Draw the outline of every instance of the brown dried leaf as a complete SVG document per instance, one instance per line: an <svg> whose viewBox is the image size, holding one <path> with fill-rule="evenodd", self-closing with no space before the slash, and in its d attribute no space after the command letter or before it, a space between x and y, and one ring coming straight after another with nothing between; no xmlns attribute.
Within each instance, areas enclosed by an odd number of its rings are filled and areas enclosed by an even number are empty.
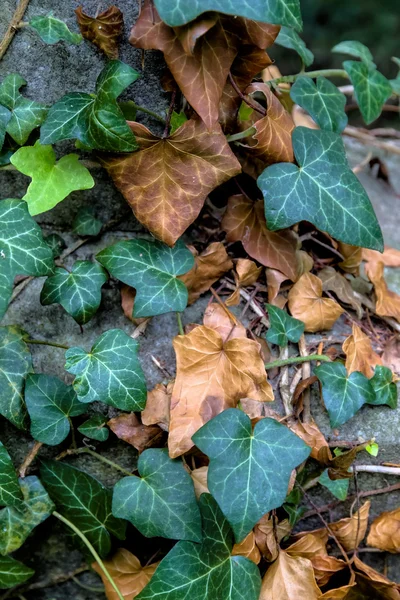
<svg viewBox="0 0 400 600"><path fill-rule="evenodd" d="M194 21L189 22L188 24L181 27L175 27L173 29L185 53L190 56L193 56L196 44L200 37L206 34L216 23L218 19L217 13L208 13L207 15L203 15Z"/></svg>
<svg viewBox="0 0 400 600"><path fill-rule="evenodd" d="M310 560L314 570L314 574L319 586L323 586L327 584L332 575L346 567L346 563L342 560L328 556L326 546L328 539L328 535L326 530L322 530L314 533L307 533L299 538L296 542L285 550L291 556L299 556Z"/></svg>
<svg viewBox="0 0 400 600"><path fill-rule="evenodd" d="M254 528L255 540L260 552L267 561L271 562L277 559L279 551L279 543L291 532L291 526L288 519L286 519L276 524L276 530L274 533L273 519L269 517L269 513L261 518Z"/></svg>
<svg viewBox="0 0 400 600"><path fill-rule="evenodd" d="M326 585L334 574L346 568L346 563L342 560L331 556L325 555L327 556L317 556L312 559L315 577L319 586L322 587Z"/></svg>
<svg viewBox="0 0 400 600"><path fill-rule="evenodd" d="M94 44L110 59L117 59L119 54L118 49L118 41L122 34L124 25L123 18L123 14L117 6L113 5L106 10L95 17L91 17L83 12L82 6L78 7L75 11L78 23L82 36Z"/></svg>
<svg viewBox="0 0 400 600"><path fill-rule="evenodd" d="M338 242L338 250L343 256L345 260L339 263L339 267L344 271L348 273L354 274L358 274L359 269L362 259L362 248L343 243L344 242Z"/></svg>
<svg viewBox="0 0 400 600"><path fill-rule="evenodd" d="M319 452L322 447L329 449L329 445L316 423L312 420L310 423L302 422L298 421L294 423L290 427L294 433L300 437L306 444L312 448L311 457L318 461Z"/></svg>
<svg viewBox="0 0 400 600"><path fill-rule="evenodd" d="M326 267L318 273L318 277L323 281L323 291L332 291L341 301L350 306L356 311L359 319L363 318L363 311L361 303L356 297L349 281L342 275L332 267Z"/></svg>
<svg viewBox="0 0 400 600"><path fill-rule="evenodd" d="M384 252L382 253L373 250L362 248L362 260L369 262L383 262L386 267L400 267L400 250L389 247L385 247Z"/></svg>
<svg viewBox="0 0 400 600"><path fill-rule="evenodd" d="M255 539L255 535L252 530L245 538L243 541L234 545L232 551L232 555L237 556L243 556L247 558L257 564L261 561L261 555L256 543Z"/></svg>
<svg viewBox="0 0 400 600"><path fill-rule="evenodd" d="M351 466L359 452L363 451L369 442L365 442L353 448L352 449L337 456L332 455L329 447L323 446L320 449L318 453L318 460L329 469L329 475L332 480L347 478L351 478L352 474L348 472L349 467Z"/></svg>
<svg viewBox="0 0 400 600"><path fill-rule="evenodd" d="M368 379L374 376L374 366L383 364L381 358L373 351L370 339L354 322L352 328L352 333L343 343L342 348L346 356L346 361L345 365L348 373L349 374L355 371L361 371Z"/></svg>
<svg viewBox="0 0 400 600"><path fill-rule="evenodd" d="M301 126L313 129L319 129L319 127L309 114L297 104L294 104L292 110L291 115L293 120L296 127Z"/></svg>
<svg viewBox="0 0 400 600"><path fill-rule="evenodd" d="M255 284L262 271L262 267L258 267L255 262L248 259L241 259L236 260L234 278L235 276L236 289L225 301L226 306L231 306L239 304L240 300L240 288L242 288Z"/></svg>
<svg viewBox="0 0 400 600"><path fill-rule="evenodd" d="M243 411L248 415L250 419L259 419L264 416L264 403L253 400L249 398L244 398L240 400L240 404Z"/></svg>
<svg viewBox="0 0 400 600"><path fill-rule="evenodd" d="M391 369L395 373L400 377L400 335L391 339L386 345L383 353L381 358L384 365Z"/></svg>
<svg viewBox="0 0 400 600"><path fill-rule="evenodd" d="M137 219L149 229L155 237L172 246L198 215L208 194L216 187L240 172L241 168L230 148L218 124L209 132L203 122L196 119L189 119L169 137L162 139L152 134L145 126L133 122L129 123L139 145L140 151L112 158L102 158L102 163L133 210Z"/></svg>
<svg viewBox="0 0 400 600"><path fill-rule="evenodd" d="M364 563L355 555L353 564L355 569L357 570L356 575L357 588L360 592L360 598L371 600L400 600L399 586L394 582L392 582L380 573Z"/></svg>
<svg viewBox="0 0 400 600"><path fill-rule="evenodd" d="M326 592L320 597L320 600L347 600L349 592L351 592L356 585L354 573L351 577L349 584L346 585L339 588L333 589ZM362 600L360 597L358 600Z"/></svg>
<svg viewBox="0 0 400 600"><path fill-rule="evenodd" d="M244 248L249 255L263 265L280 271L293 281L297 279L298 268L297 251L298 237L292 230L284 230L277 232L269 231L266 226L263 201L258 201L254 203L243 195L239 194L229 197L228 205L221 224L222 229L227 233L228 242L242 241Z"/></svg>
<svg viewBox="0 0 400 600"><path fill-rule="evenodd" d="M293 317L297 318L305 323L305 331L314 332L331 328L335 322L344 311L340 305L335 301L329 298L322 298L322 281L316 276L309 273L304 273L291 289L288 296L288 303L289 309Z"/></svg>
<svg viewBox="0 0 400 600"><path fill-rule="evenodd" d="M376 296L376 313L380 316L394 317L396 320L400 321L400 295L388 289L384 276L384 263L380 261L378 262L370 262L366 263L365 268L366 273L371 282L373 283Z"/></svg>
<svg viewBox="0 0 400 600"><path fill-rule="evenodd" d="M200 498L201 494L205 493L209 493L207 482L208 470L208 466L205 466L192 470L190 474L192 478L194 486L195 493L197 498Z"/></svg>
<svg viewBox="0 0 400 600"><path fill-rule="evenodd" d="M372 546L391 553L400 553L400 507L390 512L384 512L374 520L367 538L367 545Z"/></svg>
<svg viewBox="0 0 400 600"><path fill-rule="evenodd" d="M361 506L359 511L355 512L352 517L342 519L334 523L330 523L330 528L333 532L346 551L352 550L358 547L361 542L364 538L368 525L368 519L371 501L367 501Z"/></svg>
<svg viewBox="0 0 400 600"><path fill-rule="evenodd" d="M148 322L151 319L147 317L137 318L133 317L133 310L136 293L135 289L125 284L121 285L121 306L123 310L125 316L137 326Z"/></svg>
<svg viewBox="0 0 400 600"><path fill-rule="evenodd" d="M158 426L146 426L141 423L134 413L123 413L109 420L107 424L117 437L133 446L140 452L144 451L145 449L154 445L159 442L163 432Z"/></svg>
<svg viewBox="0 0 400 600"><path fill-rule="evenodd" d="M136 597L149 582L157 567L159 562L143 567L142 567L138 558L125 549L121 548L114 555L111 559L103 561L107 569L120 591L125 600L131 600ZM105 587L105 592L108 600L118 600L118 596L116 592L105 575L99 564L95 561L92 565L93 570L99 574Z"/></svg>
<svg viewBox="0 0 400 600"><path fill-rule="evenodd" d="M287 298L286 298L281 294L279 294L280 288L283 282L287 280L287 276L275 269L267 268L266 271L266 276L268 292L268 303L283 309L287 302Z"/></svg>
<svg viewBox="0 0 400 600"><path fill-rule="evenodd" d="M201 254L195 256L195 266L188 272L178 278L185 283L189 293L188 304L192 304L204 293L209 290L212 285L225 273L233 268L233 264L226 251L224 245L220 242L214 242L207 247Z"/></svg>
<svg viewBox="0 0 400 600"><path fill-rule="evenodd" d="M146 426L157 425L163 430L168 431L169 423L169 419L170 405L173 386L173 380L166 385L164 384L158 384L150 391L148 391L147 396L146 406L141 415L142 423Z"/></svg>
<svg viewBox="0 0 400 600"><path fill-rule="evenodd" d="M285 550L289 555L294 557L299 556L311 560L316 556L326 556L327 552L326 548L327 538L325 539L319 535L315 535L312 533L307 533L291 545Z"/></svg>
<svg viewBox="0 0 400 600"><path fill-rule="evenodd" d="M224 343L230 338L247 338L246 329L230 311L222 305L216 303L212 303L207 306L203 316L203 324L219 333Z"/></svg>
<svg viewBox="0 0 400 600"><path fill-rule="evenodd" d="M314 600L319 600L322 595L316 583L313 569L311 561L307 559L299 557L292 557L284 551L280 551L278 558L268 569L263 579L261 589L260 600L297 600L301 599Z"/></svg>

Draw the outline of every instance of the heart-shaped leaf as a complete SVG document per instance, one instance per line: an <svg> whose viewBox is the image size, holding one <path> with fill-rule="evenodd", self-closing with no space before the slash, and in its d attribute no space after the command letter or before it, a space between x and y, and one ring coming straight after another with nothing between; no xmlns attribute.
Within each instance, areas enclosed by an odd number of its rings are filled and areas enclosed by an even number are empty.
<svg viewBox="0 0 400 600"><path fill-rule="evenodd" d="M373 57L368 47L358 41L349 40L341 42L332 48L332 52L336 53L347 54L353 57L361 59L363 62L369 66L374 67L376 66L373 61Z"/></svg>
<svg viewBox="0 0 400 600"><path fill-rule="evenodd" d="M7 589L12 588L23 583L34 574L34 570L26 566L22 563L9 556L0 557L0 589Z"/></svg>
<svg viewBox="0 0 400 600"><path fill-rule="evenodd" d="M16 151L10 159L12 164L23 174L31 177L32 181L29 186L27 192L23 198L28 204L30 215L36 215L51 209L64 199L73 191L93 188L95 183L87 168L82 165L77 154L64 155L60 160L56 162L56 156L52 146L42 146L38 140L34 146L26 146Z"/></svg>
<svg viewBox="0 0 400 600"><path fill-rule="evenodd" d="M100 232L103 225L102 221L96 218L94 210L92 206L86 206L79 209L74 219L72 227L75 234L82 236L97 236Z"/></svg>
<svg viewBox="0 0 400 600"><path fill-rule="evenodd" d="M261 586L260 574L256 565L248 559L241 556L232 556L233 536L229 525L212 496L208 494L203 494L199 502L203 526L203 540L201 544L185 541L178 542L161 562L149 583L141 593L137 596L137 600L167 600L189 598L193 600L243 600L258 600Z"/></svg>
<svg viewBox="0 0 400 600"><path fill-rule="evenodd" d="M398 400L397 386L393 381L393 376L392 372L388 367L380 365L375 366L375 372L373 376L370 380L370 382L375 392L375 398L367 403L377 405L387 405L392 408L397 408Z"/></svg>
<svg viewBox="0 0 400 600"><path fill-rule="evenodd" d="M144 375L137 355L139 346L138 342L119 329L113 329L105 332L97 340L89 353L78 347L71 348L66 353L66 370L76 376L73 385L80 401L86 403L97 400L126 411L138 411L143 410L146 402L146 387Z"/></svg>
<svg viewBox="0 0 400 600"><path fill-rule="evenodd" d="M107 421L107 417L103 417L102 415L94 415L78 427L78 431L85 437L99 441L104 441L108 439L109 435L109 430L105 425Z"/></svg>
<svg viewBox="0 0 400 600"><path fill-rule="evenodd" d="M45 43L50 45L55 44L60 41L64 41L71 44L77 45L82 42L82 35L71 32L66 24L53 16L51 11L47 16L34 16L29 22L30 27L34 29Z"/></svg>
<svg viewBox="0 0 400 600"><path fill-rule="evenodd" d="M0 506L19 506L23 498L14 466L5 446L0 441Z"/></svg>
<svg viewBox="0 0 400 600"><path fill-rule="evenodd" d="M269 511L282 505L285 499L292 470L307 458L312 451L303 441L285 426L272 418L264 418L257 422L252 432L251 419L239 409L228 409L204 425L192 438L198 448L210 457L210 462L207 480L209 489L232 527L237 542L241 541L251 530L260 518Z"/></svg>
<svg viewBox="0 0 400 600"><path fill-rule="evenodd" d="M136 294L133 313L133 317L148 317L172 311L183 311L186 307L188 299L188 292L184 283L176 278L191 269L194 265L194 257L180 240L172 249L160 242L137 239L119 242L101 251L96 258L114 277L136 289Z"/></svg>
<svg viewBox="0 0 400 600"><path fill-rule="evenodd" d="M318 377L322 384L322 392L324 403L329 414L332 428L338 427L346 422L355 415L358 410L366 403L374 403L375 396L375 392L369 380L362 373L354 371L348 378L345 366L337 361L333 363L324 363L314 369L314 373Z"/></svg>
<svg viewBox="0 0 400 600"><path fill-rule="evenodd" d="M114 517L111 510L112 496L111 491L107 489L98 481L86 473L69 465L55 461L43 460L41 468L41 479L52 499L55 503L59 512L74 524L85 535L101 556L107 555L111 548L111 542L110 533L114 534L118 539L125 539L125 522Z"/></svg>
<svg viewBox="0 0 400 600"><path fill-rule="evenodd" d="M124 23L123 18L123 14L117 6L113 5L93 18L84 13L80 5L75 11L79 27L83 37L97 46L110 59L114 59L118 58L118 41L123 32Z"/></svg>
<svg viewBox="0 0 400 600"><path fill-rule="evenodd" d="M25 393L25 400L31 421L31 434L34 439L49 445L56 445L62 442L70 432L70 425L69 418L80 415L86 412L86 406L78 401L72 387L55 377L42 374L30 374L26 380Z"/></svg>
<svg viewBox="0 0 400 600"><path fill-rule="evenodd" d="M40 481L36 476L29 476L19 480L23 497L23 501L19 503L18 507L6 507L0 511L0 553L3 555L11 553L21 547L34 528L49 517L52 513L55 507L49 496Z"/></svg>
<svg viewBox="0 0 400 600"><path fill-rule="evenodd" d="M0 318L2 318L7 309L8 304L12 291L15 275L30 275L37 276L50 275L53 270L53 258L52 251L43 239L41 230L29 213L27 203L22 200L9 199L0 201L0 256L2 268L0 274Z"/></svg>
<svg viewBox="0 0 400 600"><path fill-rule="evenodd" d="M304 332L304 328L305 326L303 322L290 316L286 311L270 304L266 305L270 319L270 327L267 332L266 337L267 340L272 343L281 346L286 346L289 340L294 343L297 343Z"/></svg>
<svg viewBox="0 0 400 600"><path fill-rule="evenodd" d="M355 175L349 167L341 137L333 132L314 130L304 127L297 127L292 134L293 147L299 167L293 164L285 163L277 164L267 167L258 179L258 184L263 193L265 201L265 211L268 228L274 230L286 228L302 220L308 221L339 240L351 244L383 251L383 240L380 228L369 198Z"/></svg>
<svg viewBox="0 0 400 600"><path fill-rule="evenodd" d="M167 449L147 449L139 457L137 468L141 477L125 477L114 486L112 508L114 516L129 520L145 537L159 537L188 540L201 542L201 521L192 480L180 459L170 460Z"/></svg>
<svg viewBox="0 0 400 600"><path fill-rule="evenodd" d="M132 83L139 77L138 73L129 66L117 60L108 62L96 81L96 95L78 92L68 94L52 106L45 122L41 128L41 144L50 144L63 139L79 139L86 148L115 152L130 152L136 150L137 146L134 135L127 124L124 116L116 101L119 95Z"/></svg>
<svg viewBox="0 0 400 600"><path fill-rule="evenodd" d="M305 66L310 66L314 61L314 56L312 52L307 48L305 43L298 34L295 30L285 26L282 26L278 35L276 39L275 43L281 46L286 48L291 49L297 52Z"/></svg>
<svg viewBox="0 0 400 600"><path fill-rule="evenodd" d="M10 110L12 114L6 128L7 132L17 144L22 145L26 142L30 134L34 129L42 124L46 117L48 108L42 104L25 98L20 94L19 89L28 83L18 74L10 74L5 78L0 86L0 104Z"/></svg>
<svg viewBox="0 0 400 600"><path fill-rule="evenodd" d="M108 275L101 265L87 261L76 261L70 272L63 268L57 268L54 274L45 281L40 298L42 305L47 305L55 303L60 303L63 307L78 323L82 325L86 323L92 318L99 308L101 300L101 287L108 280Z"/></svg>
<svg viewBox="0 0 400 600"><path fill-rule="evenodd" d="M383 106L392 93L392 88L390 83L385 76L375 69L362 62L354 61L345 61L343 65L354 87L354 94L361 113L366 124L370 124L380 116Z"/></svg>
<svg viewBox="0 0 400 600"><path fill-rule="evenodd" d="M308 112L321 129L334 132L339 133L346 127L348 120L347 116L344 110L346 103L346 97L338 89L334 84L324 77L318 77L315 84L311 78L305 77L299 77L291 88L290 93L291 99Z"/></svg>
<svg viewBox="0 0 400 600"><path fill-rule="evenodd" d="M25 429L27 422L27 413L23 398L23 391L26 377L32 370L32 361L30 351L24 340L26 333L16 326L0 327L0 414L10 421L14 426L20 429Z"/></svg>
<svg viewBox="0 0 400 600"><path fill-rule="evenodd" d="M45 242L50 248L52 252L53 257L56 258L60 256L63 249L65 249L66 245L64 239L58 234L54 233L48 235L44 237Z"/></svg>

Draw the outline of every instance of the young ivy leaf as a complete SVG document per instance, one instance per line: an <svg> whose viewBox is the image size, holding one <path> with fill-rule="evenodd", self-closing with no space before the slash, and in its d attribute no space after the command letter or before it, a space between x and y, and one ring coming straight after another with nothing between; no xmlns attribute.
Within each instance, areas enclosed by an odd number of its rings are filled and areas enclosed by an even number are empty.
<svg viewBox="0 0 400 600"><path fill-rule="evenodd" d="M74 233L81 236L97 236L100 232L103 225L102 221L95 217L94 209L90 206L84 206L79 209L74 219L72 226Z"/></svg>
<svg viewBox="0 0 400 600"><path fill-rule="evenodd" d="M310 66L314 61L314 56L312 52L307 48L305 43L298 34L295 30L285 26L282 26L278 35L275 41L276 44L286 48L291 49L297 52L305 66Z"/></svg>
<svg viewBox="0 0 400 600"><path fill-rule="evenodd" d="M146 401L146 387L144 375L137 355L139 346L138 342L119 329L111 329L102 334L97 340L89 353L78 347L71 348L66 353L66 370L76 376L73 385L80 402L88 403L95 401L100 401L125 411L140 411L144 409Z"/></svg>
<svg viewBox="0 0 400 600"><path fill-rule="evenodd" d="M44 237L45 242L50 248L52 252L53 258L56 258L60 256L63 249L65 249L66 245L64 239L58 234L54 233L48 235Z"/></svg>
<svg viewBox="0 0 400 600"><path fill-rule="evenodd" d="M110 59L118 59L118 43L119 39L122 34L124 25L123 14L119 8L113 5L95 17L91 17L84 13L81 6L75 10L78 24L83 37L91 42L99 48Z"/></svg>
<svg viewBox="0 0 400 600"><path fill-rule="evenodd" d="M173 111L171 116L170 127L170 135L171 135L182 125L188 120L184 112L182 111L178 113L175 111Z"/></svg>
<svg viewBox="0 0 400 600"><path fill-rule="evenodd" d="M396 384L393 381L393 376L392 372L388 367L377 365L373 377L369 380L375 392L375 398L367 403L377 405L387 405L391 408L397 408L398 399L397 388Z"/></svg>
<svg viewBox="0 0 400 600"><path fill-rule="evenodd" d="M40 37L46 44L53 45L60 41L64 41L71 44L77 45L82 42L82 35L71 32L66 24L53 16L52 11L46 16L35 16L30 20L29 25L37 32Z"/></svg>
<svg viewBox="0 0 400 600"><path fill-rule="evenodd" d="M19 149L11 156L11 163L21 172L25 175L30 176L32 180L23 199L27 202L30 214L35 215L48 211L62 201L73 191L93 188L95 183L87 168L79 162L79 156L75 154L64 155L60 160L56 161L56 156L52 146L42 146L38 140L34 146L27 146Z"/></svg>
<svg viewBox="0 0 400 600"><path fill-rule="evenodd" d="M237 409L228 409L212 419L196 432L192 438L197 447L210 458L210 462L207 480L209 489L233 529L236 542L240 542L252 529L259 519L269 511L282 505L285 499L291 474L294 469L309 456L311 449L296 435L285 426L270 418L265 418L258 422L252 431L251 420L245 413Z"/></svg>
<svg viewBox="0 0 400 600"><path fill-rule="evenodd" d="M366 403L374 404L375 396L375 392L370 382L362 373L355 371L348 376L344 365L338 362L332 363L324 363L314 369L314 373L322 383L322 393L325 406L329 414L331 427L334 428L342 425L355 415L358 410Z"/></svg>
<svg viewBox="0 0 400 600"><path fill-rule="evenodd" d="M0 589L7 589L12 588L23 583L33 575L35 571L22 563L9 556L0 557Z"/></svg>
<svg viewBox="0 0 400 600"><path fill-rule="evenodd" d="M40 472L42 481L60 513L82 531L100 555L104 556L108 554L111 548L110 532L121 540L125 538L125 523L113 516L111 511L112 495L111 491L107 489L98 481L86 473L66 464L57 461L43 460Z"/></svg>
<svg viewBox="0 0 400 600"><path fill-rule="evenodd" d="M373 61L373 57L370 51L367 46L358 41L343 41L336 45L332 48L332 52L336 53L347 54L353 57L361 59L367 66L375 68L376 66Z"/></svg>
<svg viewBox="0 0 400 600"><path fill-rule="evenodd" d="M169 0L155 0L155 5L163 21L172 27L184 25L203 13L207 11L215 11L231 15L239 16L258 21L288 26L301 31L302 27L302 20L299 0L179 0L173 3Z"/></svg>
<svg viewBox="0 0 400 600"><path fill-rule="evenodd" d="M105 425L108 419L100 415L94 415L78 427L78 431L85 437L99 441L106 441L109 436L109 429Z"/></svg>
<svg viewBox="0 0 400 600"><path fill-rule="evenodd" d="M43 306L55 303L60 303L67 312L81 325L85 324L92 318L99 308L101 300L101 287L108 279L108 275L101 265L87 261L83 261L77 260L74 265L70 273L65 268L57 268L54 274L45 281L41 294L40 300Z"/></svg>
<svg viewBox="0 0 400 600"><path fill-rule="evenodd" d="M348 164L343 143L339 135L328 131L312 130L305 127L296 127L292 135L294 150L299 167L293 164L281 163L267 167L258 179L258 184L263 193L265 201L265 211L268 228L272 230L283 229L303 220L308 221L337 239L346 243L383 251L383 238L377 219L367 194Z"/></svg>
<svg viewBox="0 0 400 600"><path fill-rule="evenodd" d="M132 83L139 77L138 73L129 66L117 60L109 62L102 71L97 79L95 95L77 92L68 94L62 98L51 107L46 121L41 128L41 144L51 144L60 140L77 138L87 149L95 149L113 152L130 152L137 149L135 138L124 117L116 101L119 95Z"/></svg>
<svg viewBox="0 0 400 600"><path fill-rule="evenodd" d="M386 101L392 94L392 88L390 82L378 71L363 62L353 61L345 61L343 64L344 70L348 73L350 80L354 87L354 94L364 120L367 125L371 123L379 117L382 111L382 107Z"/></svg>
<svg viewBox="0 0 400 600"><path fill-rule="evenodd" d="M145 537L160 537L200 542L202 537L201 530L201 520L194 490L193 481L185 469L180 459L169 459L168 449L147 449L140 455L137 467L140 476L125 477L116 484L113 491L112 511L114 516L129 520Z"/></svg>
<svg viewBox="0 0 400 600"><path fill-rule="evenodd" d="M32 361L30 351L24 340L26 333L17 326L0 327L0 414L7 419L16 427L20 429L25 429L27 424L27 413L23 398L23 393L26 377L32 370Z"/></svg>
<svg viewBox="0 0 400 600"><path fill-rule="evenodd" d="M30 374L26 380L25 393L25 400L31 421L31 435L36 440L52 446L59 444L66 438L70 431L70 425L69 418L80 415L86 412L86 406L78 401L72 387L67 385L56 377L42 374Z"/></svg>
<svg viewBox="0 0 400 600"><path fill-rule="evenodd" d="M27 83L19 74L10 74L5 78L0 86L0 104L12 112L11 117L7 124L6 131L17 144L22 145L26 142L30 134L34 129L42 124L46 117L48 108L42 104L25 98L20 94L19 89Z"/></svg>
<svg viewBox="0 0 400 600"><path fill-rule="evenodd" d="M305 77L299 77L291 88L290 93L291 99L308 112L321 129L338 133L341 133L347 124L348 119L344 109L346 102L346 97L337 88L334 84L324 77L318 77L315 84L311 78Z"/></svg>
<svg viewBox="0 0 400 600"><path fill-rule="evenodd" d="M199 503L203 527L203 540L201 544L185 541L178 542L161 562L147 586L136 598L136 600L167 600L189 598L193 600L251 600L258 600L261 586L261 581L258 568L252 561L242 556L231 556L234 542L232 532L227 521L223 516L217 504L210 494L202 494Z"/></svg>
<svg viewBox="0 0 400 600"><path fill-rule="evenodd" d="M15 551L21 547L34 528L49 517L55 508L53 503L37 476L29 476L19 480L23 497L23 501L19 503L18 507L6 507L0 511L0 553L3 555L11 553Z"/></svg>
<svg viewBox="0 0 400 600"><path fill-rule="evenodd" d="M14 466L5 446L0 441L0 506L19 506L23 498Z"/></svg>
<svg viewBox="0 0 400 600"><path fill-rule="evenodd" d="M136 294L133 312L134 317L148 317L174 311L183 311L186 307L188 299L188 291L184 283L177 278L191 269L194 265L194 258L192 254L180 240L171 248L160 242L137 239L119 242L101 251L96 258L114 277L136 289Z"/></svg>
<svg viewBox="0 0 400 600"><path fill-rule="evenodd" d="M328 473L329 469L325 469L319 478L319 483L325 487L338 499L343 501L347 498L349 485L349 479L339 479L331 480Z"/></svg>
<svg viewBox="0 0 400 600"><path fill-rule="evenodd" d="M270 319L270 327L267 332L266 337L267 340L272 343L281 346L286 346L289 340L294 343L297 343L304 332L305 326L303 322L291 316L284 310L270 304L266 305Z"/></svg>

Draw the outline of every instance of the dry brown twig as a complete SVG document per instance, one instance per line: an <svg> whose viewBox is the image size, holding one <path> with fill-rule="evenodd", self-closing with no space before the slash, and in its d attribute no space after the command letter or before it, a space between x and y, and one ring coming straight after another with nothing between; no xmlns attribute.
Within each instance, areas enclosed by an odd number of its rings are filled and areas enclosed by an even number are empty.
<svg viewBox="0 0 400 600"><path fill-rule="evenodd" d="M15 34L18 29L18 26L24 15L28 6L30 0L21 0L18 5L15 11L0 45L0 60L2 59L6 52Z"/></svg>

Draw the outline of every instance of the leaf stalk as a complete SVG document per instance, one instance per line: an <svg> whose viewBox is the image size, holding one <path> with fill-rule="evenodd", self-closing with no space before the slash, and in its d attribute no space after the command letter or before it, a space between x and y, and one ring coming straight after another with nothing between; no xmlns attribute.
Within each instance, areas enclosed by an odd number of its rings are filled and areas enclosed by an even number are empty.
<svg viewBox="0 0 400 600"><path fill-rule="evenodd" d="M342 69L322 69L313 71L303 72L293 75L288 75L267 81L266 83L271 86L273 85L277 85L280 83L293 83L297 78L302 77L315 78L319 76L330 77L342 77L348 79L350 79L346 71Z"/></svg>
<svg viewBox="0 0 400 600"><path fill-rule="evenodd" d="M256 133L256 128L252 126L245 130L241 132L234 134L226 136L226 141L229 142L234 142L253 135Z"/></svg>
<svg viewBox="0 0 400 600"><path fill-rule="evenodd" d="M65 345L53 342L43 340L25 339L24 340L25 342L29 344L43 345L64 349L69 351L70 347Z"/></svg>
<svg viewBox="0 0 400 600"><path fill-rule="evenodd" d="M265 368L266 370L278 367L281 367L289 365L313 361L331 362L331 359L325 355L314 354L306 356L290 357L286 359L279 359L265 364Z"/></svg>

